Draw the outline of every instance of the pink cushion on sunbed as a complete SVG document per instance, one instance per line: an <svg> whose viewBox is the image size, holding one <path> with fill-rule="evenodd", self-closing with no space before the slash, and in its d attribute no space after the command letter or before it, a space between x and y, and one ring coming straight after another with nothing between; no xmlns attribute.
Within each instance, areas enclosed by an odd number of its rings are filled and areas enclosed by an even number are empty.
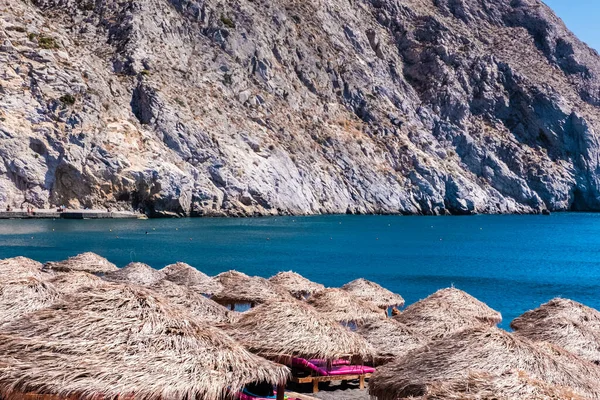
<svg viewBox="0 0 600 400"><path fill-rule="evenodd" d="M328 374L326 370L312 363L305 359L297 358L293 358L292 361L292 366L295 367L299 367L311 370L317 373L318 375L323 376L327 376Z"/></svg>
<svg viewBox="0 0 600 400"><path fill-rule="evenodd" d="M339 359L338 360L334 360L332 363L333 366L345 365L349 365L351 364L349 360ZM323 366L327 365L327 361L322 359L310 359L309 362L319 366Z"/></svg>
<svg viewBox="0 0 600 400"><path fill-rule="evenodd" d="M328 375L332 376L347 375L359 375L363 374L374 373L375 369L371 367L366 366L350 365L342 366L333 367L328 371Z"/></svg>
<svg viewBox="0 0 600 400"><path fill-rule="evenodd" d="M375 369L371 367L354 365L345 365L333 366L329 370L321 367L312 363L307 360L298 358L292 358L292 367L301 367L312 370L321 376L328 376L351 375L357 375L371 373L375 372Z"/></svg>

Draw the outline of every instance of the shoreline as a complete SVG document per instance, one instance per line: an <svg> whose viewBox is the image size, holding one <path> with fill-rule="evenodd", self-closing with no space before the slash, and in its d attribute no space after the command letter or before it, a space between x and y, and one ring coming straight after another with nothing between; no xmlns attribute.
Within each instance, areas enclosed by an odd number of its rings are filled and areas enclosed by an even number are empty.
<svg viewBox="0 0 600 400"><path fill-rule="evenodd" d="M241 216L233 214L231 215L213 214L197 215L181 215L174 213L163 213L151 215L137 213L130 211L76 210L69 210L62 212L45 209L36 209L32 214L25 211L0 211L0 220L49 219L158 219L204 219L208 218L221 219L252 219L286 217L311 217L334 216L386 216L409 217L466 217L489 216L548 216L552 214L534 213L506 213L472 214L450 214L442 215L391 213L372 213L356 214L334 213L312 214L279 214L251 215ZM553 214L580 213L598 213L598 211L556 211L551 213Z"/></svg>
<svg viewBox="0 0 600 400"><path fill-rule="evenodd" d="M75 220L92 219L147 219L147 215L125 211L113 211L91 210L68 210L63 212L59 212L55 210L36 209L31 213L19 210L17 211L0 211L0 220L19 219L71 219Z"/></svg>

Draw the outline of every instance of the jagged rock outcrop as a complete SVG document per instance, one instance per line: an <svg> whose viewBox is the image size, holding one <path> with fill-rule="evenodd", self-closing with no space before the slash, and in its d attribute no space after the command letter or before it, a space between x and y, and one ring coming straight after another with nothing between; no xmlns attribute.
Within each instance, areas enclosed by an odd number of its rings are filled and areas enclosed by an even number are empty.
<svg viewBox="0 0 600 400"><path fill-rule="evenodd" d="M233 215L329 213L381 213L466 214L600 209L600 145L596 131L600 126L600 57L568 31L547 6L536 0L233 0L226 2L213 0L0 0L0 207L28 203L36 206L109 207L116 209L141 209L151 214Z"/></svg>

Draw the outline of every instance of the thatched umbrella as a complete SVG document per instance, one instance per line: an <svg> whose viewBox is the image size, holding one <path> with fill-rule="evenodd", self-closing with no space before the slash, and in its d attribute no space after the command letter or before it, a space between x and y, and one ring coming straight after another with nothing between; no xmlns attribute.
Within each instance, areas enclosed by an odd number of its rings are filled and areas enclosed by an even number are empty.
<svg viewBox="0 0 600 400"><path fill-rule="evenodd" d="M42 272L42 264L34 260L24 257L14 257L0 260L0 281L10 280L21 277L31 277L33 276L42 279L48 275Z"/></svg>
<svg viewBox="0 0 600 400"><path fill-rule="evenodd" d="M34 275L28 276L23 275L0 281L0 326L5 323L12 321L22 315L48 306L56 302L61 296L60 292L50 283L40 279Z"/></svg>
<svg viewBox="0 0 600 400"><path fill-rule="evenodd" d="M41 271L42 264L36 261L23 257L17 257L0 260L0 325L13 320L21 315L47 306L55 302L61 295L51 283L45 281L53 276Z"/></svg>
<svg viewBox="0 0 600 400"><path fill-rule="evenodd" d="M85 289L95 288L99 286L107 285L108 283L97 276L83 271L74 271L67 273L62 273L48 279L48 282L52 284L61 294L70 294L78 292Z"/></svg>
<svg viewBox="0 0 600 400"><path fill-rule="evenodd" d="M470 372L500 375L509 370L519 370L534 378L550 384L569 388L579 395L588 398L600 398L600 368L562 349L555 347L537 345L528 340L517 337L497 328L480 326L475 328L465 329L443 339L432 342L428 345L415 350L378 369L370 381L370 394L381 400L393 400L413 396L423 396L435 385L440 382L463 378Z"/></svg>
<svg viewBox="0 0 600 400"><path fill-rule="evenodd" d="M105 274L103 278L108 281L113 282L135 284L145 286L150 286L165 278L165 274L162 272L154 269L146 264L137 262L132 262L122 269Z"/></svg>
<svg viewBox="0 0 600 400"><path fill-rule="evenodd" d="M554 385L532 378L523 371L510 370L498 375L481 372L469 372L467 377L438 382L434 382L427 386L427 391L418 399L425 400L455 400L510 399L529 400L555 400L559 399L584 400L583 396L575 395L571 389ZM410 397L415 400L418 398Z"/></svg>
<svg viewBox="0 0 600 400"><path fill-rule="evenodd" d="M200 320L214 324L223 323L229 323L237 318L237 313L228 310L228 309L189 287L182 286L167 280L162 280L148 288L163 296L170 302L187 310L192 315Z"/></svg>
<svg viewBox="0 0 600 400"><path fill-rule="evenodd" d="M0 394L7 398L19 393L46 394L87 399L108 398L135 398L151 400L180 400L189 399L220 400L251 382L267 382L273 384L284 384L289 375L288 369L251 354L222 331L204 324L151 291L115 284L108 284L93 290L66 296L62 301L49 308L30 313L0 329Z"/></svg>
<svg viewBox="0 0 600 400"><path fill-rule="evenodd" d="M295 300L288 301L271 301L258 306L247 312L240 315L239 319L228 327L224 327L228 333L253 352L270 359L288 362L293 357L309 359L321 359L332 361L341 358L353 358L359 361L372 358L374 350L362 337L348 330L338 323L325 317L303 302Z"/></svg>
<svg viewBox="0 0 600 400"><path fill-rule="evenodd" d="M58 262L48 262L43 266L44 270L61 272L80 271L87 272L93 274L103 274L111 272L118 271L118 269L116 265L110 262L105 258L91 252L86 252L81 254L71 257L66 260Z"/></svg>
<svg viewBox="0 0 600 400"><path fill-rule="evenodd" d="M220 273L213 278L223 285L231 285L236 283L239 281L241 281L252 278L250 276L242 272L234 270L231 270Z"/></svg>
<svg viewBox="0 0 600 400"><path fill-rule="evenodd" d="M252 307L257 304L261 304L270 300L291 299L292 297L286 291L263 278L259 277L252 277L237 271L227 271L216 276L215 279L223 285L223 289L211 298L219 304L232 307L238 304L248 304Z"/></svg>
<svg viewBox="0 0 600 400"><path fill-rule="evenodd" d="M366 323L358 327L357 333L366 339L376 350L375 364L380 365L389 362L395 358L404 355L410 351L425 345L429 341L424 337L403 324L392 319L377 319Z"/></svg>
<svg viewBox="0 0 600 400"><path fill-rule="evenodd" d="M313 282L297 273L290 271L286 272L280 272L268 279L270 282L283 288L289 292L294 297L298 299L304 299L315 293L325 289L324 285Z"/></svg>
<svg viewBox="0 0 600 400"><path fill-rule="evenodd" d="M431 339L438 339L468 327L482 325L493 326L501 322L501 314L490 308L482 302L462 291L454 288L448 288L439 291L420 301L407 307L402 313L393 319L403 323L414 330Z"/></svg>
<svg viewBox="0 0 600 400"><path fill-rule="evenodd" d="M405 302L401 296L384 288L377 283L361 278L343 285L342 289L347 291L362 299L373 303L383 309L395 306L402 307Z"/></svg>
<svg viewBox="0 0 600 400"><path fill-rule="evenodd" d="M363 300L344 290L338 289L327 289L312 295L307 302L325 316L341 323L348 324L360 324L370 320L386 318L386 314L374 304Z"/></svg>
<svg viewBox="0 0 600 400"><path fill-rule="evenodd" d="M199 292L187 287L178 285L170 281L164 279L144 288L154 291L166 299L172 304L179 306L187 310L190 314L203 321L214 324L219 323L226 323L235 319L235 313L228 310L221 305L207 298ZM110 285L111 283L96 276L83 272L72 272L65 274L61 274L48 280L62 293L76 293L80 291L94 289L100 286ZM127 282L128 285L135 285Z"/></svg>
<svg viewBox="0 0 600 400"><path fill-rule="evenodd" d="M597 364L600 364L600 312L594 309L570 300L557 298L552 300L536 309L526 313L512 321L511 327L517 335L539 342L546 342L554 344Z"/></svg>
<svg viewBox="0 0 600 400"><path fill-rule="evenodd" d="M161 270L165 275L166 279L179 285L189 287L201 293L208 295L212 295L222 290L223 286L218 281L187 264L182 262L177 262L177 263L169 265Z"/></svg>

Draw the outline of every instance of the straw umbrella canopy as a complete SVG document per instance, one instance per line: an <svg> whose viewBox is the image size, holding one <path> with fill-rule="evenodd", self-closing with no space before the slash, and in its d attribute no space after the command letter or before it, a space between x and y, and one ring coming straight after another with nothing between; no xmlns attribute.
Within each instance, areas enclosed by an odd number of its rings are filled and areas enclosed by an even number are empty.
<svg viewBox="0 0 600 400"><path fill-rule="evenodd" d="M409 352L426 344L428 341L425 337L414 331L403 324L392 319L377 319L366 323L358 327L356 332L368 341L376 350L375 362L379 365L392 361L396 357L402 356Z"/></svg>
<svg viewBox="0 0 600 400"><path fill-rule="evenodd" d="M229 334L253 352L270 359L288 361L293 357L309 359L315 359L333 360L341 358L353 358L360 361L373 358L374 350L363 338L345 328L337 322L327 318L305 303L295 300L288 301L271 301L258 306L247 312L240 315L239 319L228 327L224 327Z"/></svg>
<svg viewBox="0 0 600 400"><path fill-rule="evenodd" d="M230 270L218 274L213 278L223 285L227 286L228 285L234 284L240 281L246 280L251 278L250 276L242 272L234 270Z"/></svg>
<svg viewBox="0 0 600 400"><path fill-rule="evenodd" d="M386 289L374 282L361 278L343 285L342 289L347 291L362 299L373 303L383 309L394 306L402 307L405 303L404 299L400 295L390 291L391 290Z"/></svg>
<svg viewBox="0 0 600 400"><path fill-rule="evenodd" d="M69 294L76 293L84 289L95 288L99 286L107 285L108 283L97 276L83 271L74 271L72 272L59 274L49 279L48 282L54 286L61 294Z"/></svg>
<svg viewBox="0 0 600 400"><path fill-rule="evenodd" d="M229 310L221 305L188 287L182 286L167 280L162 280L149 287L152 290L157 292L166 298L169 302L187 310L192 315L200 320L214 324L223 323L228 323L237 318L237 313Z"/></svg>
<svg viewBox="0 0 600 400"><path fill-rule="evenodd" d="M399 315L394 317L396 321L401 322L416 331L431 339L438 339L468 327L482 325L493 326L501 322L502 318L500 313L492 309L482 302L462 291L454 288L443 289L416 303L409 306Z"/></svg>
<svg viewBox="0 0 600 400"><path fill-rule="evenodd" d="M103 274L111 272L118 271L118 269L116 265L110 262L105 258L91 252L86 252L81 254L80 254L59 262L47 262L43 267L45 270L62 272L81 271L93 274Z"/></svg>
<svg viewBox="0 0 600 400"><path fill-rule="evenodd" d="M546 342L554 344L596 364L600 364L600 312L594 309L571 300L556 298L536 309L526 313L512 321L511 326L515 334L537 342Z"/></svg>
<svg viewBox="0 0 600 400"><path fill-rule="evenodd" d="M274 284L281 287L289 292L294 297L301 300L306 298L317 292L324 290L325 286L321 284L313 282L297 273L290 271L286 272L280 272L270 278L269 281Z"/></svg>
<svg viewBox="0 0 600 400"><path fill-rule="evenodd" d="M470 372L467 377L433 383L427 387L427 392L418 398L422 400L470 400L493 399L511 400L515 399L524 400L555 400L560 399L581 400L585 398L575 394L571 389L554 385L532 378L522 371L511 370L498 375L481 372Z"/></svg>
<svg viewBox="0 0 600 400"><path fill-rule="evenodd" d="M47 306L55 302L61 295L52 284L45 281L52 276L41 271L42 264L36 261L23 257L16 257L0 260L0 325L13 320L21 315Z"/></svg>
<svg viewBox="0 0 600 400"><path fill-rule="evenodd" d="M344 290L340 289L326 289L326 290L316 293L308 299L308 304L312 305L315 309L325 316L338 322L346 324L350 323L359 324L363 323L367 321L385 318L386 314L374 304L363 300Z"/></svg>
<svg viewBox="0 0 600 400"><path fill-rule="evenodd" d="M15 319L24 314L49 306L58 300L62 294L50 283L40 279L34 275L27 276L23 274L0 282L0 326Z"/></svg>
<svg viewBox="0 0 600 400"><path fill-rule="evenodd" d="M137 262L132 262L122 269L105 274L103 278L108 281L122 283L126 283L146 286L150 286L157 283L165 278L165 274L161 271L156 270L146 264Z"/></svg>
<svg viewBox="0 0 600 400"><path fill-rule="evenodd" d="M187 264L182 262L176 262L178 263L168 265L160 271L165 274L166 279L179 285L188 287L207 295L212 295L222 290L223 286L218 281Z"/></svg>
<svg viewBox="0 0 600 400"><path fill-rule="evenodd" d="M109 398L137 398L149 400L182 400L187 399L220 400L251 382L264 382L283 385L289 376L289 370L250 353L222 331L195 319L179 308L170 304L155 293L144 289L115 284L108 284L95 290L69 295L52 307L30 313L0 329L0 394L6 398L22 393L45 394L86 399Z"/></svg>
<svg viewBox="0 0 600 400"><path fill-rule="evenodd" d="M371 379L369 386L370 394L381 400L396 400L400 398L423 396L439 382L463 379L467 373L478 372L500 375L509 370L523 371L528 375L552 385L563 386L586 398L600 398L600 368L562 349L548 345L542 346L494 327L480 326L463 330L443 339L432 342L428 345L415 350L378 369Z"/></svg>
<svg viewBox="0 0 600 400"><path fill-rule="evenodd" d="M270 300L292 299L292 297L284 290L265 279L260 277L252 277L237 271L227 271L216 276L215 279L223 285L223 289L212 297L213 300L220 304L227 306L238 304L250 304L252 305L261 304Z"/></svg>
<svg viewBox="0 0 600 400"><path fill-rule="evenodd" d="M0 282L21 277L37 277L38 279L42 279L48 275L42 272L42 264L34 260L24 257L15 257L0 260Z"/></svg>

